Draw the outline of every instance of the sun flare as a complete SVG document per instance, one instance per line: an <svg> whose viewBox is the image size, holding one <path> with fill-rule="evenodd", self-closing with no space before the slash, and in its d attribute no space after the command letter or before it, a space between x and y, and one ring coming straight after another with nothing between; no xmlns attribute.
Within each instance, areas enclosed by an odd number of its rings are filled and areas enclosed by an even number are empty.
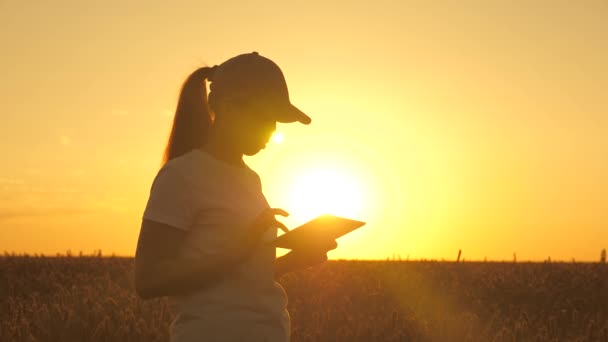
<svg viewBox="0 0 608 342"><path fill-rule="evenodd" d="M274 132L271 138L272 142L273 142L276 144L281 144L284 140L284 134L281 132L275 131L277 132Z"/></svg>
<svg viewBox="0 0 608 342"><path fill-rule="evenodd" d="M294 182L293 188L290 192L291 196L290 201L290 207L295 209L293 214L302 220L308 220L322 214L332 214L349 218L357 219L362 213L363 201L362 191L360 185L355 178L351 177L348 173L335 169L319 169L304 173L304 174Z"/></svg>

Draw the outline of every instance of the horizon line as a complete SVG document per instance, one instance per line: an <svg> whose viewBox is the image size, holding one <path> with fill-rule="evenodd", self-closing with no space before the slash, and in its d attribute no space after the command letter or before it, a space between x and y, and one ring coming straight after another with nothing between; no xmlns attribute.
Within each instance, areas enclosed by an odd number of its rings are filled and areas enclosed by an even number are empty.
<svg viewBox="0 0 608 342"><path fill-rule="evenodd" d="M487 258L479 259L469 259L463 258L459 260L455 259L437 258L427 258L423 257L419 258L406 258L396 257L394 255L384 258L329 258L328 261L373 261L412 262L436 262L459 263L488 263L492 262L505 263L603 263L601 257L597 259L578 259L574 258L566 259L554 259L550 256L544 259L491 259ZM96 250L90 254L85 253L81 251L74 253L69 250L64 253L35 253L10 251L5 250L0 254L0 258L21 257L44 258L111 258L134 259L135 255L118 254L113 252L105 255L102 250Z"/></svg>

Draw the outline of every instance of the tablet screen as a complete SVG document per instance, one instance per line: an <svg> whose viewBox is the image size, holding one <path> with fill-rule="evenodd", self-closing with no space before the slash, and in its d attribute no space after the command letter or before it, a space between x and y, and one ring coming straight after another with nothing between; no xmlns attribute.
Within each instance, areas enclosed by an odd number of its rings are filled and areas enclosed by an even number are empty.
<svg viewBox="0 0 608 342"><path fill-rule="evenodd" d="M276 238L272 244L276 247L291 249L312 244L319 241L329 241L334 240L364 225L365 222L350 219L328 214L318 217Z"/></svg>

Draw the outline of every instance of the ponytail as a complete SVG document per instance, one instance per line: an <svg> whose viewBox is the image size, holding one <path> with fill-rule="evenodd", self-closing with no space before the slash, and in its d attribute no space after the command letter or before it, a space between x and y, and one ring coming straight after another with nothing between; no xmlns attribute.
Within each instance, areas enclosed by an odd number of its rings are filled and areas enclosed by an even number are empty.
<svg viewBox="0 0 608 342"><path fill-rule="evenodd" d="M170 160L186 153L195 148L201 147L207 139L209 129L212 122L208 104L206 81L212 78L216 67L202 67L193 72L186 80L182 86L179 98L171 132L168 141L164 154L162 163L163 165Z"/></svg>

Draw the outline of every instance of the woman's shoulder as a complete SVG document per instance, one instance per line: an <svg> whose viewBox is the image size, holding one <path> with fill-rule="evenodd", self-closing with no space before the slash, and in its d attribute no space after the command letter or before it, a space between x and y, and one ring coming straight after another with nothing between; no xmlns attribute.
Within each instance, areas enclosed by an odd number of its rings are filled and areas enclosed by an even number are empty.
<svg viewBox="0 0 608 342"><path fill-rule="evenodd" d="M200 164L200 157L196 149L194 149L185 153L166 162L163 167L171 168L175 169L192 168L196 164Z"/></svg>
<svg viewBox="0 0 608 342"><path fill-rule="evenodd" d="M192 150L182 155L169 160L160 168L158 172L158 176L162 175L166 177L184 178L184 177L188 178L188 175L196 174L196 168L198 164L195 156Z"/></svg>
<svg viewBox="0 0 608 342"><path fill-rule="evenodd" d="M221 163L206 155L199 150L194 149L186 153L170 160L165 163L159 171L159 175L169 178L178 178L189 183L195 184L208 183L214 184L221 183L226 180L236 178L255 183L257 187L261 187L261 179L257 172L246 165L243 167L236 167L223 163Z"/></svg>

